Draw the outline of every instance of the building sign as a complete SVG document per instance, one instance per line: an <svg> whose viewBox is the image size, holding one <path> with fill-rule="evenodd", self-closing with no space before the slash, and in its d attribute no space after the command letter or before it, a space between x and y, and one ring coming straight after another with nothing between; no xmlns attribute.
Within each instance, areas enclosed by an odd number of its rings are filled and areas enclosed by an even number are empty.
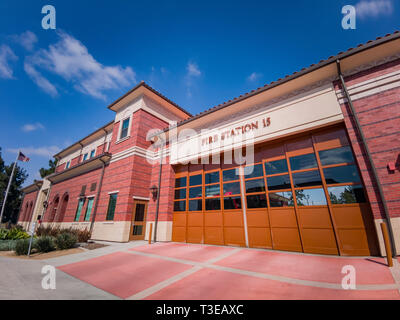
<svg viewBox="0 0 400 320"><path fill-rule="evenodd" d="M270 126L271 124L271 119L270 117L266 117L259 121L260 120L253 121L231 129L221 132L223 133L213 135L202 139L202 146L208 145L231 138L248 133L248 132L256 130L259 130L259 128L265 128Z"/></svg>

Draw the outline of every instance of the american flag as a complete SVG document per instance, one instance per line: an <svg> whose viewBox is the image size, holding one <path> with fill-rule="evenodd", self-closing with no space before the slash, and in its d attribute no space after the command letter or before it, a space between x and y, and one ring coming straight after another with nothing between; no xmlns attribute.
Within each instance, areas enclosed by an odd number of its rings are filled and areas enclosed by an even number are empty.
<svg viewBox="0 0 400 320"><path fill-rule="evenodd" d="M28 162L30 159L27 157L21 152L19 152L18 160L22 161L23 162Z"/></svg>

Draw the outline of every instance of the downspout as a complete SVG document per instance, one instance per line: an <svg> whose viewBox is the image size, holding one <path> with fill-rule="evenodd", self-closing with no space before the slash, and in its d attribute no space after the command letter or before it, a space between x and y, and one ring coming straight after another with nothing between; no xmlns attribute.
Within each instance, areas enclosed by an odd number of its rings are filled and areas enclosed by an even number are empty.
<svg viewBox="0 0 400 320"><path fill-rule="evenodd" d="M397 253L395 243L392 225L386 201L383 191L379 176L378 176L376 168L374 163L363 131L356 112L355 111L354 106L349 93L347 89L341 69L340 61L339 58L336 62L337 66L338 75L342 85L348 104L350 108L351 115L354 119L356 123L356 128L360 136L369 162L371 166L373 175L377 184L379 195L382 201L390 235L391 242L392 248L392 254L394 258Z"/></svg>
<svg viewBox="0 0 400 320"><path fill-rule="evenodd" d="M160 136L159 138L162 142L160 152L160 165L159 169L158 186L157 198L156 209L155 223L154 238L154 242L156 242L157 236L158 217L159 215L159 207L161 188L161 181L162 171L163 155L163 151L164 141L163 141Z"/></svg>
<svg viewBox="0 0 400 320"><path fill-rule="evenodd" d="M102 170L99 183L98 189L97 191L95 205L93 210L93 214L89 230L90 234L92 233L93 229L98 206L101 189L104 175L105 167L105 162L101 159L100 159L102 162Z"/></svg>
<svg viewBox="0 0 400 320"><path fill-rule="evenodd" d="M93 209L93 213L92 220L91 222L89 231L91 235L94 226L95 218L97 211L98 204L101 190L104 175L105 167L105 163L104 161L100 159L102 162L102 172L100 178L98 189L97 191L95 205ZM105 141L108 133L103 127L103 131L105 132L105 139L104 139ZM103 154L104 152L104 144L103 146Z"/></svg>

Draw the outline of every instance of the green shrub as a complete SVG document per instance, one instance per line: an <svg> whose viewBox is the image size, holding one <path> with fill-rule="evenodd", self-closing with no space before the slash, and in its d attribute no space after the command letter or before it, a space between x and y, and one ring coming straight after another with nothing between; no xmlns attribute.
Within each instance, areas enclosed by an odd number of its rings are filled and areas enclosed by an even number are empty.
<svg viewBox="0 0 400 320"><path fill-rule="evenodd" d="M56 237L55 242L58 249L63 250L73 248L77 242L77 238L76 235L68 232L63 232Z"/></svg>
<svg viewBox="0 0 400 320"><path fill-rule="evenodd" d="M4 230L7 231L7 235L5 236L4 240L11 240L26 239L30 237L30 235L26 232L22 230L19 228L13 227L13 228L9 230ZM4 236L4 233L3 230L0 236Z"/></svg>
<svg viewBox="0 0 400 320"><path fill-rule="evenodd" d="M37 228L36 233L37 237L46 236L56 237L61 233L61 229L58 227L53 227L49 225L45 227L42 225L41 225Z"/></svg>
<svg viewBox="0 0 400 320"><path fill-rule="evenodd" d="M6 229L0 229L0 240L7 240L8 230Z"/></svg>
<svg viewBox="0 0 400 320"><path fill-rule="evenodd" d="M0 251L13 251L15 250L16 242L19 240L0 240Z"/></svg>
<svg viewBox="0 0 400 320"><path fill-rule="evenodd" d="M28 254L29 246L29 239L21 239L16 241L15 250L16 255L26 255Z"/></svg>
<svg viewBox="0 0 400 320"><path fill-rule="evenodd" d="M40 252L46 253L47 252L54 251L56 248L54 238L50 236L42 236L36 239L35 248Z"/></svg>

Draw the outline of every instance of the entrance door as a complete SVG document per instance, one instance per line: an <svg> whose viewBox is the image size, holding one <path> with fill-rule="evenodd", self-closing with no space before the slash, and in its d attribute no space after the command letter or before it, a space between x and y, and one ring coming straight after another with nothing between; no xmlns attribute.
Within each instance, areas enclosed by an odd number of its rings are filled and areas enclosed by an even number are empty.
<svg viewBox="0 0 400 320"><path fill-rule="evenodd" d="M132 216L132 220L129 240L144 240L145 234L146 217L147 211L147 203L148 202L144 201L135 200L134 203L134 207Z"/></svg>

